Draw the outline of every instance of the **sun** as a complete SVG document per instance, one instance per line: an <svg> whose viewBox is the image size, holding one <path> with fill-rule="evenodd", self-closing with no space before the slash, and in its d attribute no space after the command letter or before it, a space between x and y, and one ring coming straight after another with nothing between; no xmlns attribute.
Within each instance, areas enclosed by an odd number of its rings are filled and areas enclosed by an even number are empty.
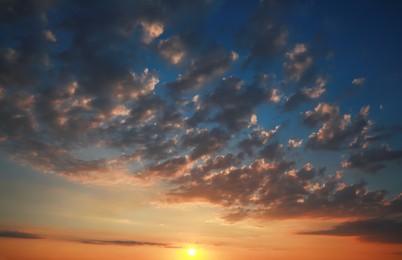
<svg viewBox="0 0 402 260"><path fill-rule="evenodd" d="M187 254L190 256L195 256L197 254L197 250L194 248L190 248L187 250Z"/></svg>

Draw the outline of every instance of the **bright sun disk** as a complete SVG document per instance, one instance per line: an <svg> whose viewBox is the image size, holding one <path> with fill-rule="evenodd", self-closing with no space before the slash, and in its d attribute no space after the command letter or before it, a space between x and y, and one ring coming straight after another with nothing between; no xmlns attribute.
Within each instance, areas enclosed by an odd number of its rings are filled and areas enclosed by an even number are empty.
<svg viewBox="0 0 402 260"><path fill-rule="evenodd" d="M192 256L196 255L197 251L197 250L193 248L189 248L187 251L187 254L191 256Z"/></svg>

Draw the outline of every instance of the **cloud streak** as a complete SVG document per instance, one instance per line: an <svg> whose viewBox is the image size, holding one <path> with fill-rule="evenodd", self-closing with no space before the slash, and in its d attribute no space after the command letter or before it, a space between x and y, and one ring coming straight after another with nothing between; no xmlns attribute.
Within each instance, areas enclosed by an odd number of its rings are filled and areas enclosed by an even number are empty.
<svg viewBox="0 0 402 260"><path fill-rule="evenodd" d="M79 240L76 242L84 243L82 244L102 245L110 245L129 246L144 246L157 247L172 248L176 248L177 246L165 243L146 242L142 241L126 240Z"/></svg>
<svg viewBox="0 0 402 260"><path fill-rule="evenodd" d="M402 231L402 223L400 219L390 219L376 218L374 219L368 219L342 223L342 224L334 226L332 229L319 231L303 232L300 234L311 235L341 236L357 236L360 240L370 242L379 243L402 244L402 239L400 235Z"/></svg>
<svg viewBox="0 0 402 260"><path fill-rule="evenodd" d="M0 237L7 238L27 239L43 239L43 237L39 235L31 233L22 232L18 231L14 231L5 230L1 231L0 232Z"/></svg>

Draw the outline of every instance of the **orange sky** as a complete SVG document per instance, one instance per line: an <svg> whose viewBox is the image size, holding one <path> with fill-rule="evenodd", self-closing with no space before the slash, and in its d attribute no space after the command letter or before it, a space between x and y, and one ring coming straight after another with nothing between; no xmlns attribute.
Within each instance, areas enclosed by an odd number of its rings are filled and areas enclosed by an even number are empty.
<svg viewBox="0 0 402 260"><path fill-rule="evenodd" d="M190 256L186 253L187 248L165 248L141 246L137 247L109 245L90 245L67 241L47 240L7 239L1 238L0 243L1 260L21 259L44 260L66 259L87 260L123 260L128 259L155 260L224 260L228 259L235 260L253 259L257 260L276 259L360 259L385 259L401 259L401 255L391 254L400 250L400 246L372 244L366 244L358 242L352 238L345 239L324 237L304 238L304 241L297 245L291 245L288 243L294 239L290 237L282 242L283 248L270 249L264 248L247 248L228 246L213 246L211 245L199 247L195 256ZM240 244L242 239L238 238Z"/></svg>

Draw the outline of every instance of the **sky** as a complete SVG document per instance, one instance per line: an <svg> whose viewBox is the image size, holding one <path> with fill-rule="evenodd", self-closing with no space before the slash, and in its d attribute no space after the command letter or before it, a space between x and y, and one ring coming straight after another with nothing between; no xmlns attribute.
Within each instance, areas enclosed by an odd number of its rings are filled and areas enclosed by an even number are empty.
<svg viewBox="0 0 402 260"><path fill-rule="evenodd" d="M37 0L33 1L3 0L0 4L0 260L41 259L241 260L246 259L402 259L402 127L401 106L402 58L402 5L400 1L228 0L157 0L119 1Z"/></svg>

